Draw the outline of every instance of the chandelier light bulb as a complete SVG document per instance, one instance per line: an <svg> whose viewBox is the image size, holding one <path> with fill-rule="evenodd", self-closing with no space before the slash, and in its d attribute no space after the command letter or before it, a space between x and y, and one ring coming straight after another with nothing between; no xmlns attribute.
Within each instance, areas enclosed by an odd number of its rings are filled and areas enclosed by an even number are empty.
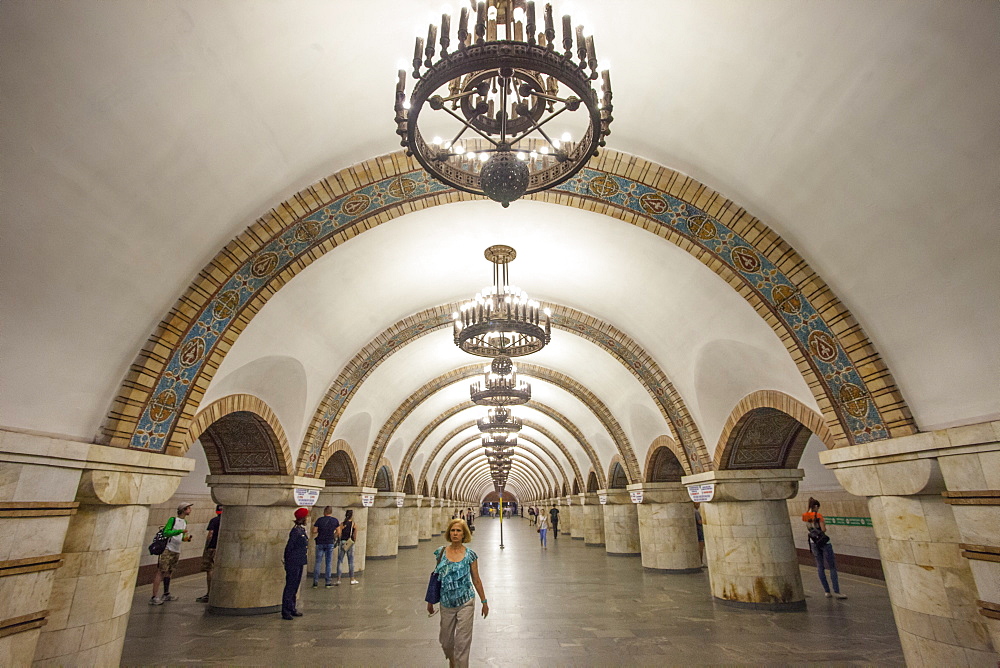
<svg viewBox="0 0 1000 668"><path fill-rule="evenodd" d="M440 136L435 136L432 140L432 144L436 146L440 146L442 144L442 140Z"/></svg>
<svg viewBox="0 0 1000 668"><path fill-rule="evenodd" d="M561 141L565 143L571 142L572 141L571 136L571 134L567 131L562 133L561 137Z"/></svg>

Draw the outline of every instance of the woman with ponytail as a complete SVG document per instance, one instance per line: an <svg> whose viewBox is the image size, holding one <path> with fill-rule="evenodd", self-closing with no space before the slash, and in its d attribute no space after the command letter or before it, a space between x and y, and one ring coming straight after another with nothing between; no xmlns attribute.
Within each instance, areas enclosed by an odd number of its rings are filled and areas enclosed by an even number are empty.
<svg viewBox="0 0 1000 668"><path fill-rule="evenodd" d="M820 502L814 498L810 497L808 503L808 511L802 515L802 520L808 524L808 540L811 552L816 562L819 578L827 598L834 597L838 599L846 599L847 597L839 591L839 584L833 548L829 538L826 533L826 526L824 518L819 512ZM827 567L830 572L830 577L833 587L832 595L825 571Z"/></svg>

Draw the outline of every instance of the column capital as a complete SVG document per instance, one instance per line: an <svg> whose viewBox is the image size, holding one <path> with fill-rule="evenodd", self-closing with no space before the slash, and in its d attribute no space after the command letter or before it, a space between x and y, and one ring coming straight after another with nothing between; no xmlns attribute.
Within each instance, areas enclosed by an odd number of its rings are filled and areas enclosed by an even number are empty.
<svg viewBox="0 0 1000 668"><path fill-rule="evenodd" d="M690 503L690 498L684 485L679 482L644 482L628 485L626 489L630 492L638 491L643 493L642 504L683 503Z"/></svg>
<svg viewBox="0 0 1000 668"><path fill-rule="evenodd" d="M615 489L610 489L598 490L597 495L606 497L606 505L618 505L631 504L631 499L627 489L621 488L617 488Z"/></svg>
<svg viewBox="0 0 1000 668"><path fill-rule="evenodd" d="M794 497L798 490L798 483L804 476L804 471L800 469L752 469L748 470L726 470L710 471L683 477L681 483L686 486L698 484L716 484L713 502L729 501L782 500Z"/></svg>
<svg viewBox="0 0 1000 668"><path fill-rule="evenodd" d="M321 479L301 476L277 475L210 475L206 477L206 484L211 488L212 498L217 504L241 506L285 506L294 507L298 505L295 498L294 490L298 488L323 491L326 482Z"/></svg>
<svg viewBox="0 0 1000 668"><path fill-rule="evenodd" d="M397 508L397 499L404 499L405 503L405 496L403 492L382 491L378 491L374 503L373 507L380 508Z"/></svg>
<svg viewBox="0 0 1000 668"><path fill-rule="evenodd" d="M361 494L372 495L377 494L378 490L375 488L356 486L327 486L321 492L320 502L316 505L329 505L340 508L361 508L365 507L362 502Z"/></svg>
<svg viewBox="0 0 1000 668"><path fill-rule="evenodd" d="M422 495L412 494L406 494L404 497L404 507L411 508L417 508L421 507L424 498Z"/></svg>

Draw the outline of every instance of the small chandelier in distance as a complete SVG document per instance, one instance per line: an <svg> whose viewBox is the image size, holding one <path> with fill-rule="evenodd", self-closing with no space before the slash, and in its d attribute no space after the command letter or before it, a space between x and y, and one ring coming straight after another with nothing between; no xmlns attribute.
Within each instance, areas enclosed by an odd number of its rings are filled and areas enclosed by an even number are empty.
<svg viewBox="0 0 1000 668"><path fill-rule="evenodd" d="M517 380L516 370L509 357L499 356L488 366L484 370L484 379L470 385L470 398L476 405L497 407L519 405L527 403L531 398L531 386L526 382Z"/></svg>
<svg viewBox="0 0 1000 668"><path fill-rule="evenodd" d="M513 416L510 410L503 406L499 406L488 410L486 418L480 418L477 422L478 429L485 435L502 435L505 437L509 434L515 434L522 429L522 424L521 420Z"/></svg>
<svg viewBox="0 0 1000 668"><path fill-rule="evenodd" d="M550 189L572 177L607 142L613 110L609 71L599 72L593 37L584 35L583 25L573 27L570 15L562 16L561 51L557 42L552 6L546 3L543 15L544 29L536 25L535 2L522 0L493 0L474 4L471 33L469 7L462 7L453 51L450 14L442 15L439 40L437 25L430 24L426 42L417 36L412 62L415 85L407 96L405 69L399 69L394 108L397 131L408 155L413 155L434 178L460 190L489 197L505 206L523 195ZM450 121L454 130L441 131L447 136L428 138L441 121ZM557 132L569 120L578 134ZM602 78L601 97L590 82ZM440 44L440 59L434 60Z"/></svg>
<svg viewBox="0 0 1000 668"><path fill-rule="evenodd" d="M541 350L551 339L550 309L541 307L540 303L529 298L525 292L509 284L509 265L516 257L516 252L511 246L495 245L486 249L484 255L493 265L493 285L486 288L472 299L462 304L458 312L453 313L453 336L455 344L466 352L478 356L494 358L499 356L514 357L527 355Z"/></svg>

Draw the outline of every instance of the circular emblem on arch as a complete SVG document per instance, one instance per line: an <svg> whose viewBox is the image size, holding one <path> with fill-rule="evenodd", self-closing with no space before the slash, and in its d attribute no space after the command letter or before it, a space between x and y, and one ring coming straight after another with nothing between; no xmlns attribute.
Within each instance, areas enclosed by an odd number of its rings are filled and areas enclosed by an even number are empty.
<svg viewBox="0 0 1000 668"><path fill-rule="evenodd" d="M259 278L270 275L278 265L278 257L276 253L272 252L264 252L255 257L250 266L252 275Z"/></svg>
<svg viewBox="0 0 1000 668"><path fill-rule="evenodd" d="M371 198L364 194L358 193L349 197L343 204L341 208L342 213L352 216L355 216L365 211L371 205Z"/></svg>
<svg viewBox="0 0 1000 668"><path fill-rule="evenodd" d="M714 224L707 216L694 216L688 219L688 226L691 232L698 238L704 240L710 240L717 237L717 232Z"/></svg>
<svg viewBox="0 0 1000 668"><path fill-rule="evenodd" d="M597 196L605 198L609 198L618 193L620 189L618 183L613 177L607 176L596 176L589 183L589 189Z"/></svg>
<svg viewBox="0 0 1000 668"><path fill-rule="evenodd" d="M214 318L219 320L226 319L232 316L239 304L239 297L236 290L228 290L219 295L213 306L213 314Z"/></svg>
<svg viewBox="0 0 1000 668"><path fill-rule="evenodd" d="M204 338L200 337L195 337L186 343L182 348L179 357L179 361L182 366L186 368L192 366L201 360L205 352L206 344Z"/></svg>
<svg viewBox="0 0 1000 668"><path fill-rule="evenodd" d="M862 418L866 416L868 411L869 399L863 390L855 384L847 383L840 388L839 397L841 403L849 414L856 418Z"/></svg>
<svg viewBox="0 0 1000 668"><path fill-rule="evenodd" d="M413 195L416 189L416 183L413 179L400 177L391 181L388 186L388 192L390 196L401 199L405 199Z"/></svg>
<svg viewBox="0 0 1000 668"><path fill-rule="evenodd" d="M656 193L647 193L640 196L639 202L645 212L650 215L659 215L665 213L668 209L668 203L664 197Z"/></svg>
<svg viewBox="0 0 1000 668"><path fill-rule="evenodd" d="M732 252L732 260L736 267L747 273L755 273L759 271L761 267L761 262L759 257L756 252L744 247L737 247Z"/></svg>
<svg viewBox="0 0 1000 668"><path fill-rule="evenodd" d="M824 362L829 363L833 362L837 355L837 349L836 344L830 335L823 331L819 330L814 330L809 334L808 339L809 349L816 358Z"/></svg>
<svg viewBox="0 0 1000 668"><path fill-rule="evenodd" d="M305 221L296 227L294 234L295 239L300 242L306 242L315 238L319 233L321 228L320 224L314 221Z"/></svg>
<svg viewBox="0 0 1000 668"><path fill-rule="evenodd" d="M158 424L167 420L174 411L177 403L177 396L173 389L166 389L159 393L153 400L150 405L149 413L152 420Z"/></svg>
<svg viewBox="0 0 1000 668"><path fill-rule="evenodd" d="M772 299L779 309L788 314L794 314L799 312L802 306L802 301L796 289L786 285L777 285L772 290L771 295Z"/></svg>

